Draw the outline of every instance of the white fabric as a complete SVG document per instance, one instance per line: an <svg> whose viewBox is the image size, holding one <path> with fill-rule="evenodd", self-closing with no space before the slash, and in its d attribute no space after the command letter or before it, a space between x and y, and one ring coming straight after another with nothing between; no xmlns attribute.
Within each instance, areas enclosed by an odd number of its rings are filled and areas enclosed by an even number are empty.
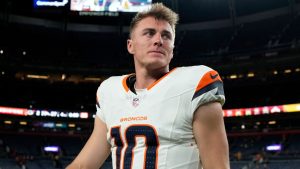
<svg viewBox="0 0 300 169"><path fill-rule="evenodd" d="M108 142L112 145L112 149L113 168L116 169L116 164L117 160L116 156L117 146L115 137L111 134L112 128L119 127L120 136L123 143L123 147L120 158L121 169L130 159L132 169L143 169L145 164L145 169L149 169L156 164L157 169L197 169L202 168L199 158L199 152L193 136L192 127L193 114L198 107L206 102L217 101L224 103L225 99L224 95L218 95L217 88L209 91L193 99L197 86L203 75L213 69L205 66L192 66L190 67L180 67L171 72L149 90L144 91L140 97L130 91L126 91L122 84L124 78L126 78L126 75L122 76L112 77L104 81L100 86L97 92L97 96L99 100L100 107L97 106L97 116L106 123L108 130L107 136ZM132 156L126 156L124 152L129 152L127 143L130 138L126 138L126 134L136 132L147 133L145 134L135 135L132 152ZM149 137L154 130L160 146L153 145L147 149L146 141L152 139ZM145 162L146 149L149 151L148 158L157 154L155 164ZM137 107L133 105L133 99L137 97L139 99ZM157 151L149 152L151 147ZM133 126L140 126L133 131ZM142 126L149 126L145 131ZM123 168L130 168L130 165ZM149 131L150 127L153 131Z"/></svg>

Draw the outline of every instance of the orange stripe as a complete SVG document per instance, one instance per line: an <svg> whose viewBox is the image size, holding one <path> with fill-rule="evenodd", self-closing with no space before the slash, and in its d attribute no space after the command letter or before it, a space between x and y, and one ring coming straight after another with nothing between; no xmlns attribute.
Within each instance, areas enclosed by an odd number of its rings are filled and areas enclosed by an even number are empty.
<svg viewBox="0 0 300 169"><path fill-rule="evenodd" d="M148 85L147 90L149 90L153 87L164 78L167 76L177 68L175 68L173 69L159 79L153 83L149 86Z"/></svg>
<svg viewBox="0 0 300 169"><path fill-rule="evenodd" d="M200 90L206 86L216 81L222 81L219 75L218 76L218 72L214 70L210 70L212 71L207 72L202 78L199 82L196 89L196 92ZM216 76L217 74L217 77L216 78L212 78L212 76Z"/></svg>
<svg viewBox="0 0 300 169"><path fill-rule="evenodd" d="M129 89L126 82L130 75L133 75L131 74L128 75L123 79L122 84L126 92L130 91L129 90Z"/></svg>

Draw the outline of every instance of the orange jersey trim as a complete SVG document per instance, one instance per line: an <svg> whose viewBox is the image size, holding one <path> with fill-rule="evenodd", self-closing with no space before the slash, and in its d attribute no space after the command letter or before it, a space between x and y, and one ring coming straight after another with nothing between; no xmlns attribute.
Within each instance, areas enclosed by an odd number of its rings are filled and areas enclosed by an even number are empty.
<svg viewBox="0 0 300 169"><path fill-rule="evenodd" d="M149 86L148 85L147 90L149 90L153 87L159 82L167 76L172 72L177 69L175 68L173 69L159 79L153 83Z"/></svg>
<svg viewBox="0 0 300 169"><path fill-rule="evenodd" d="M126 92L130 91L129 90L129 87L127 86L127 82L126 84L128 78L132 75L134 74L130 74L128 75L123 79L122 84Z"/></svg>
<svg viewBox="0 0 300 169"><path fill-rule="evenodd" d="M158 83L172 72L178 68L175 68L173 69L167 73L159 79L151 84L151 85L147 87L147 90L150 90L152 88ZM128 75L122 80L122 84L126 92L128 92L130 90L128 86L127 87L127 83L126 83L128 78L132 75L134 74L130 74Z"/></svg>
<svg viewBox="0 0 300 169"><path fill-rule="evenodd" d="M196 89L196 92L202 89L206 86L216 81L222 81L217 71L213 70L212 70L208 72L207 72L199 82Z"/></svg>

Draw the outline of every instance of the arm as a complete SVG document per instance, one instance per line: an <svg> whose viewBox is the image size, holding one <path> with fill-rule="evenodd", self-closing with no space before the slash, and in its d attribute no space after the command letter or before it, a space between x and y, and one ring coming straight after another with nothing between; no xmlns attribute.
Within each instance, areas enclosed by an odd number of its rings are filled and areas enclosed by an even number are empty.
<svg viewBox="0 0 300 169"><path fill-rule="evenodd" d="M93 132L85 145L79 154L71 164L66 167L66 169L98 169L104 162L109 155L110 153L110 146L108 142L107 141L106 136L107 130L106 125L100 118L96 116L95 119Z"/></svg>
<svg viewBox="0 0 300 169"><path fill-rule="evenodd" d="M193 122L193 131L199 150L200 157L204 169L230 169L229 162L229 151L228 144L223 117L222 107L220 103L216 102L212 102L203 105L198 108L195 112Z"/></svg>

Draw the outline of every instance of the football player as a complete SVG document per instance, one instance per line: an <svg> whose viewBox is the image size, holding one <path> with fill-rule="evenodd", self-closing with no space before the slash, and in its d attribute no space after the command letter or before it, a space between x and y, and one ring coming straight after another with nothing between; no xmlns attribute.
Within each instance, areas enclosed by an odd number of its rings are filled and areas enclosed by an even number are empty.
<svg viewBox="0 0 300 169"><path fill-rule="evenodd" d="M105 161L111 153L113 169L229 169L229 156L228 143L224 124L222 106L225 101L222 81L218 72L204 65L174 68L169 71L169 64L173 57L173 53L175 37L175 29L178 19L178 15L170 9L159 3L154 3L148 10L138 13L133 19L130 26L130 34L127 44L127 49L134 59L135 73L121 76L113 76L101 83L97 91L97 114L95 118L94 129L88 141L77 157L67 168L83 168L98 169Z"/></svg>

